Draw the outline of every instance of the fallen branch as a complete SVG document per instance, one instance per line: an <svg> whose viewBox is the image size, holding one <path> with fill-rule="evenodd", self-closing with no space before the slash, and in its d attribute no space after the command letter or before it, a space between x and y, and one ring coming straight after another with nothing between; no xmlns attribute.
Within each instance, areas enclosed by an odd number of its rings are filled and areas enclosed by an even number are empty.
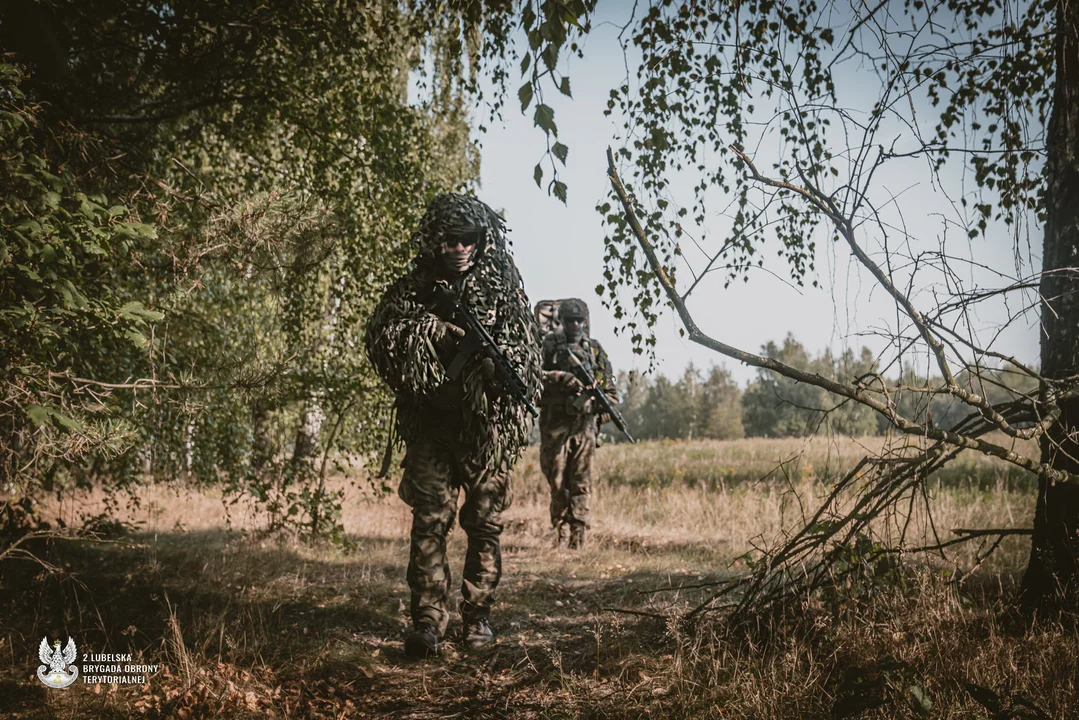
<svg viewBox="0 0 1079 720"><path fill-rule="evenodd" d="M662 614L628 609L624 608L606 607L602 607L601 610L607 612L611 612L658 619L668 620L669 616Z"/></svg>
<svg viewBox="0 0 1079 720"><path fill-rule="evenodd" d="M954 529L950 532L967 537L991 536L1022 535L1033 535L1033 528L1014 528L1010 529Z"/></svg>
<svg viewBox="0 0 1079 720"><path fill-rule="evenodd" d="M663 592L674 592L682 590L710 588L736 583L745 580L745 576L740 577L690 584L661 588L637 590L637 595L646 595L657 594Z"/></svg>

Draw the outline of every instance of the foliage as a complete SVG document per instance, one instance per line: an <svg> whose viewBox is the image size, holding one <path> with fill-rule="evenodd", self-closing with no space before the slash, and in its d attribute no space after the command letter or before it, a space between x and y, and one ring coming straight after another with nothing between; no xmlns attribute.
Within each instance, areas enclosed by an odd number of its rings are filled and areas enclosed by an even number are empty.
<svg viewBox="0 0 1079 720"><path fill-rule="evenodd" d="M721 241L713 241L709 269L725 269L728 279L747 278L771 250L786 259L792 280L816 285L815 257L820 239L837 234L819 224L826 218L795 192L762 191L732 148L760 154L778 179L820 187L842 208L883 208L887 204L870 182L880 166L900 167L911 158L924 159L934 177L954 157L971 175L973 191L954 194L955 224L964 237L987 239L991 221L1000 220L1012 228L1017 243L1030 235L1030 210L1038 208L1044 182L1040 169L1053 75L1049 3L952 0L940 6L916 1L860 8L839 3L755 1L733 5L705 0L683 3L660 0L643 5L626 20L626 50L640 56L635 78L612 90L607 112L623 120L623 144L616 156L627 168L644 231L655 240L661 263L670 271L679 268L680 240L708 246L706 220L718 210L729 221ZM608 225L606 282L597 289L643 349L652 345L650 332L663 296L646 267L623 215L606 202L597 207ZM837 77L872 83L878 94L843 88ZM689 201L679 201L685 194L676 178L690 184ZM912 38L902 43L881 42L884 37Z"/></svg>
<svg viewBox="0 0 1079 720"><path fill-rule="evenodd" d="M694 438L735 439L742 437L742 392L725 368L712 365L706 378L691 363L677 382L672 382L662 375L650 380L637 372L621 373L618 382L621 401L619 408L636 437L643 439L690 439Z"/></svg>
<svg viewBox="0 0 1079 720"><path fill-rule="evenodd" d="M743 397L746 435L773 437L800 436L823 430L851 436L874 434L878 429L876 415L870 408L843 400L818 387L801 383L768 369L759 369L757 380L750 384ZM819 358L810 358L804 347L789 334L780 347L771 341L762 347L762 354L796 368L846 383L874 371L874 355L864 347L857 359L849 348L837 359L827 350Z"/></svg>
<svg viewBox="0 0 1079 720"><path fill-rule="evenodd" d="M923 479L967 448L998 457L1039 475L1039 502L1023 602L1032 609L1044 602L1075 606L1077 578L1074 522L1077 475L1074 462L1076 305L1064 288L1075 252L1075 133L1079 13L1069 3L953 2L930 4L917 1L845 8L842 3L652 3L627 23L642 58L635 87L613 92L610 107L625 116L625 143L617 157L629 162L635 196L623 184L614 152L608 151L608 173L619 208L601 204L609 226L607 284L597 289L622 317L621 290L629 292L646 327L654 325L660 299L675 307L691 340L793 382L794 391L821 389L885 417L893 430L928 443L914 452L903 444L869 456L840 486L860 486L859 508L840 511L831 496L816 512L836 529L817 533L808 527L779 544L750 579L735 614L739 617L820 587L837 556L825 544L849 545L872 519L910 501ZM773 357L745 352L701 331L686 300L710 271L726 269L730 280L764 264L753 257L773 235L796 283L810 279L817 241L826 236L848 249L857 266L895 307L894 317L881 317L871 330L888 344L875 369L843 382ZM942 194L943 212L931 214L935 232L908 227L905 202L887 180L913 167ZM1044 374L1000 349L1004 329L1041 311ZM726 208L732 234L706 251L696 238L718 193L735 198ZM995 429L1014 440L1042 439L1041 458L1026 456L982 437ZM986 261L977 242L1006 236L1013 249L1006 263ZM935 364L941 382L903 385L912 362ZM962 417L943 429L932 418L933 396L961 409ZM689 206L676 204L672 180L681 173L695 181ZM1044 273L1032 251L1031 233L1036 221L1044 220ZM706 256L699 268L679 256L685 234ZM630 324L638 350L654 341ZM705 154L729 151L730 163L709 163ZM998 319L985 324L980 312L991 305ZM788 583L789 575L809 561L812 569ZM918 415L902 414L898 402L903 396ZM674 270L691 272L692 283L679 283ZM856 371L854 357L840 363ZM991 369L1001 361L1007 374Z"/></svg>
<svg viewBox="0 0 1079 720"><path fill-rule="evenodd" d="M129 449L135 441L127 404L111 387L86 380L93 377L126 378L142 374L148 360L153 324L163 318L146 293L130 293L119 280L134 269L134 253L155 237L155 229L134 219L127 208L98 193L88 193L71 171L52 158L64 149L41 130L41 107L26 98L21 88L23 70L10 64L0 64L0 343L0 486L8 497L4 508L32 509L23 501L37 486L50 491L70 480L69 467L90 456L112 457Z"/></svg>
<svg viewBox="0 0 1079 720"><path fill-rule="evenodd" d="M559 177L559 166L565 166L570 148L559 140L554 110L545 100L546 88L565 96L572 97L570 77L561 62L567 48L581 58L585 57L583 47L578 43L592 31L591 17L597 0L525 0L519 3L465 3L465 17L478 29L478 10L483 7L487 14L482 25L483 41L475 54L475 70L470 87L480 101L485 97L479 84L480 77L488 73L494 84L494 94L490 107L491 118L500 117L500 111L508 95L509 69L517 65L523 81L516 91L522 114L532 109L533 124L544 132L546 146L542 158L533 168L532 175L537 187L544 188L545 162L552 176L546 184L546 192L565 203L568 196L568 185ZM515 25L524 33L520 43L515 43Z"/></svg>
<svg viewBox="0 0 1079 720"><path fill-rule="evenodd" d="M745 435L742 416L738 410L742 402L744 395L727 370L713 365L701 385L701 390L696 404L699 421L699 437L721 440L737 439Z"/></svg>
<svg viewBox="0 0 1079 720"><path fill-rule="evenodd" d="M44 105L39 124L61 140L51 161L68 169L89 197L104 191L129 207L88 219L112 231L126 220L143 235L109 249L104 297L143 302L110 324L114 332L141 331L147 340L137 354L95 349L87 338L70 335L70 347L43 349L43 366L61 368L64 354L85 359L81 377L100 383L140 385L118 391L114 405L126 424L129 451L85 461L83 475L123 483L180 475L259 498L282 522L303 523L313 534L339 533L339 496L325 490L324 479L336 462L361 458L381 445L388 401L364 359L358 338L378 292L408 261L407 237L423 209L424 198L471 183L478 173L478 155L468 133L468 75L459 58L467 24L428 6L229 2L53 2L25 14L4 10L3 43L31 60L25 93ZM96 266L75 255L64 275L93 278ZM409 76L414 70L430 80L410 99ZM29 491L41 490L43 473L26 477ZM31 49L19 37L47 39ZM29 398L14 401L24 415Z"/></svg>
<svg viewBox="0 0 1079 720"><path fill-rule="evenodd" d="M712 365L706 375L691 364L676 382L660 375L650 379L636 373L623 373L618 380L622 400L620 408L637 437L645 439L684 439L703 438L723 440L745 437L801 437L818 433L831 433L854 436L872 435L887 429L872 410L858 404L846 402L821 388L799 383L771 370L759 369L757 378L743 392L724 367ZM867 348L862 349L856 362L854 353L848 350L837 358L827 349L814 359L793 336L788 335L780 346L771 341L762 348L763 353L795 367L846 383L873 370L875 358ZM947 423L956 413L941 401L941 419Z"/></svg>

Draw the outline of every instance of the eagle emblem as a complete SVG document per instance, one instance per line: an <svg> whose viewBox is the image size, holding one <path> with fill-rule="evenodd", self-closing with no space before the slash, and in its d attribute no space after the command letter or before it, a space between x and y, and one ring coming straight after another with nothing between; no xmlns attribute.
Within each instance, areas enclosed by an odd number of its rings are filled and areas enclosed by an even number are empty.
<svg viewBox="0 0 1079 720"><path fill-rule="evenodd" d="M65 688L74 683L78 676L78 669L73 663L77 654L76 645L70 636L67 644L62 651L59 639L54 641L52 649L48 643L47 638L43 638L39 646L39 658L42 663L37 670L37 676L42 683L49 687L56 688Z"/></svg>

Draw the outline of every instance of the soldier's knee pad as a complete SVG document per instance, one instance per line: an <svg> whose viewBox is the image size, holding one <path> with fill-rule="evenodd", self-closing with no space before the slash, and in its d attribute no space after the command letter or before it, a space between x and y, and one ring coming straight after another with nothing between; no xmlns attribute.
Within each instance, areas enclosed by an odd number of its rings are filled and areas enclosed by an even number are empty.
<svg viewBox="0 0 1079 720"><path fill-rule="evenodd" d="M451 505L440 505L438 506L419 506L413 508L413 516L412 535L446 535L452 528L454 520L455 508Z"/></svg>
<svg viewBox="0 0 1079 720"><path fill-rule="evenodd" d="M498 512L490 515L478 513L469 513L462 509L460 520L461 526L470 537L491 538L497 538L501 533L504 527Z"/></svg>

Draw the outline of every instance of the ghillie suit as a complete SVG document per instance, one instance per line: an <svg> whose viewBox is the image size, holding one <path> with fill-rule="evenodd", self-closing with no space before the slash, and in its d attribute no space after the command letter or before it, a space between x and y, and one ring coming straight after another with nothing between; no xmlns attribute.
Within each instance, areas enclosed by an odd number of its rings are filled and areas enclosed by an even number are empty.
<svg viewBox="0 0 1079 720"><path fill-rule="evenodd" d="M539 303L535 309L539 320L558 319L559 324L545 334L543 341L543 393L540 403L540 464L551 490L550 514L552 525L557 531L560 543L568 537L571 548L583 545L586 529L590 523L590 499L592 466L600 425L607 420L582 393L583 386L572 374L573 364L567 354L572 353L589 371L612 403L618 403L611 362L599 342L588 337L588 311L584 302L576 299ZM581 337L570 343L563 325L567 317L583 318Z"/></svg>
<svg viewBox="0 0 1079 720"><path fill-rule="evenodd" d="M447 605L451 575L446 557L446 536L452 528L459 490L466 493L459 520L469 537L464 571L462 615L466 624L487 619L501 573L499 537L502 530L501 513L510 504L509 471L529 439L531 424L522 404L490 380L489 369L476 359L467 363L455 381L446 373L457 353L445 346L446 325L436 313L435 288L450 289L468 306L518 370L534 403L540 394L539 331L516 268L506 246L504 222L482 201L452 193L434 198L412 239L417 253L407 273L388 288L367 325L365 343L368 359L395 394L396 432L406 446L399 496L414 509L408 575L411 592L411 614L415 628L427 627L441 639L449 619ZM469 265L462 273L448 270L439 253L445 234L463 227L479 234Z"/></svg>

